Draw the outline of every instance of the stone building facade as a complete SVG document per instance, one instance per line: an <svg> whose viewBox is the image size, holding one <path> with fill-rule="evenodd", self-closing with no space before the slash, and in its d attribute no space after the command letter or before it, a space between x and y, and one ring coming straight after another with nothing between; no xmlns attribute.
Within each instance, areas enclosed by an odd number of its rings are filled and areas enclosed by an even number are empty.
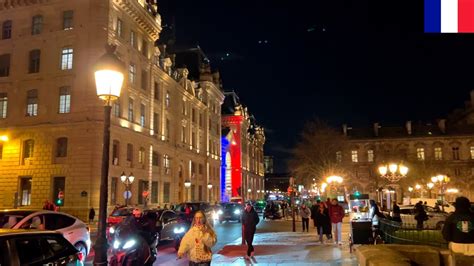
<svg viewBox="0 0 474 266"><path fill-rule="evenodd" d="M408 194L408 186L415 187L416 183L421 185L425 196L431 194L435 198L440 192L439 187L435 186L431 191L425 185L430 182L432 176L440 174L447 175L452 180L447 184L447 188L458 188L461 194L474 200L474 92L472 92L470 101L465 103L465 108L454 111L444 119L440 119L433 123L415 123L411 121L407 121L404 126L385 126L379 123L374 123L372 128L353 128L343 125L342 133L348 137L349 145L347 150L336 154L336 159L342 163L347 170L346 183L347 192L359 191L365 193L371 193L374 199L377 189L392 187L401 195L416 197L420 197L421 191L414 191ZM378 168L381 164L390 162L401 163L409 167L408 175L399 182L392 184L378 174ZM452 200L456 195L447 196Z"/></svg>
<svg viewBox="0 0 474 266"><path fill-rule="evenodd" d="M109 206L124 203L123 193L125 188L119 179L122 173L135 175L135 180L131 186L131 204L159 205L187 200L206 200L219 197L221 112L220 107L224 99L218 75L210 72L208 66L203 67L199 79L190 80L187 68L176 68L172 56L166 54L155 45L161 30L161 19L156 6L144 0L85 0L77 1L55 0L30 1L16 0L0 0L0 135L9 137L0 142L0 208L40 208L46 199L54 200L60 190L65 194L63 210L85 219L89 207L98 208L102 149L103 103L96 96L93 66L99 57L104 54L106 44L117 45L117 56L127 65L121 96L112 108L109 183ZM191 188L186 190L183 183L187 178L192 182ZM146 189L151 193L147 200L141 196ZM213 184L213 189L207 190L207 184Z"/></svg>
<svg viewBox="0 0 474 266"><path fill-rule="evenodd" d="M264 150L265 136L263 127L257 125L256 120L240 102L240 100L236 93L232 92L225 92L225 99L222 108L222 125L223 129L222 136L222 142L221 195L222 201L227 201L233 197L241 197L245 200L253 200L263 198L265 188L264 183L264 176L265 172L264 165Z"/></svg>

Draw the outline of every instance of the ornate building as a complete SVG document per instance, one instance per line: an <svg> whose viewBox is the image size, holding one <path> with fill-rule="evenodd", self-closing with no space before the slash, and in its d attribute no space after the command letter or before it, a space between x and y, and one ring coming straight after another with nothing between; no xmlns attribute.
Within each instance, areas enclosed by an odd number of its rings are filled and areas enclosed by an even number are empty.
<svg viewBox="0 0 474 266"><path fill-rule="evenodd" d="M222 144L221 191L221 197L222 201L227 201L233 197L241 197L246 200L262 198L264 193L264 173L263 156L264 152L263 148L265 141L264 129L256 124L255 119L240 102L239 98L236 93L232 92L225 92L225 99L222 108Z"/></svg>
<svg viewBox="0 0 474 266"><path fill-rule="evenodd" d="M452 179L446 186L459 189L460 193L474 201L474 92L471 92L471 100L467 102L464 109L456 110L445 119L440 119L433 123L415 123L411 121L407 121L404 126L385 126L375 122L372 128L353 128L343 125L342 131L349 139L349 149L336 155L338 161L342 163L348 171L346 186L350 191L358 190L362 192L375 194L376 190L382 188L393 187L397 190L399 195L407 195L408 187L420 184L425 196L431 193L435 196L441 192L437 186L432 189L427 188L426 184L430 182L431 177L439 174L446 175ZM402 163L409 167L408 175L395 185L380 177L377 169L380 164L389 162ZM411 196L417 197L423 192L414 190Z"/></svg>
<svg viewBox="0 0 474 266"><path fill-rule="evenodd" d="M164 47L156 47L161 29L161 19L154 1L136 0L85 0L77 1L55 0L30 1L18 0L0 0L0 137L0 208L40 208L46 199L54 200L61 190L64 194L63 210L85 219L89 207L98 208L102 149L103 107L95 92L93 65L105 52L104 46L109 43L117 46L117 55L125 63L127 72L120 99L112 106L109 183L109 205L124 204L124 186L120 180L121 174L132 175L136 178L131 187L131 204L159 205L187 200L204 200L220 198L220 157L221 105L224 99L218 73L211 73L208 64L199 65L199 76L189 77L190 69L177 67L175 60L179 55L166 54ZM189 180L193 186L186 190L184 180ZM143 190L151 192L147 198L142 197ZM208 190L208 184L213 184L213 189Z"/></svg>

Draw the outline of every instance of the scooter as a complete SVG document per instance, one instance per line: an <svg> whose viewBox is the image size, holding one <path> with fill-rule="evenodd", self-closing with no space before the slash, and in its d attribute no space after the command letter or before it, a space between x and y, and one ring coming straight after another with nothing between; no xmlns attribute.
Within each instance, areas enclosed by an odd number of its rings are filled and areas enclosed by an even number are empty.
<svg viewBox="0 0 474 266"><path fill-rule="evenodd" d="M112 245L111 251L112 255L110 259L109 265L115 266L122 265L153 265L153 263L156 259L157 253L156 247L158 238L156 235L152 236L153 241L149 244L142 235L128 227L123 225L112 226L110 230Z"/></svg>

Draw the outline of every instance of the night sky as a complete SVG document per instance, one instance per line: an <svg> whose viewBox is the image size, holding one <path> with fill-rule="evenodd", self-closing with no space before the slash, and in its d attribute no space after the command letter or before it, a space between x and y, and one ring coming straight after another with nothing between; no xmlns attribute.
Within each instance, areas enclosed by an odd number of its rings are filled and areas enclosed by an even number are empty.
<svg viewBox="0 0 474 266"><path fill-rule="evenodd" d="M371 127L371 123L378 122L382 125L402 124L405 120L427 121L443 117L455 108L463 107L465 101L469 100L469 91L474 88L474 35L458 34L423 34L423 0L308 0L304 1L270 0L216 0L212 1L200 0L158 0L159 10L163 19L163 25L168 25L175 19L177 44L198 44L210 58L212 67L220 70L225 90L235 90L244 104L266 130L267 142L265 148L265 154L275 156L275 169L281 171L286 170L285 160L290 157L289 151L298 139L298 135L306 120L318 117L339 128L343 122L355 127Z"/></svg>

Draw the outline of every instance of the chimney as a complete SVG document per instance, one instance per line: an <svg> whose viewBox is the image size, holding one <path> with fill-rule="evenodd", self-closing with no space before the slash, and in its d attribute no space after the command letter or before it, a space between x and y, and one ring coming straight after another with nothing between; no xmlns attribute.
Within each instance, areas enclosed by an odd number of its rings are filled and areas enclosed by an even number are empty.
<svg viewBox="0 0 474 266"><path fill-rule="evenodd" d="M406 121L406 126L407 134L410 135L412 134L412 125L411 121Z"/></svg>
<svg viewBox="0 0 474 266"><path fill-rule="evenodd" d="M375 123L373 124L374 134L377 138L379 134L379 123Z"/></svg>
<svg viewBox="0 0 474 266"><path fill-rule="evenodd" d="M439 119L438 122L438 126L441 132L444 134L446 133L446 119ZM471 94L472 96L472 91Z"/></svg>
<svg viewBox="0 0 474 266"><path fill-rule="evenodd" d="M347 131L348 127L347 129L347 124L343 124L342 127L344 136L347 136Z"/></svg>

